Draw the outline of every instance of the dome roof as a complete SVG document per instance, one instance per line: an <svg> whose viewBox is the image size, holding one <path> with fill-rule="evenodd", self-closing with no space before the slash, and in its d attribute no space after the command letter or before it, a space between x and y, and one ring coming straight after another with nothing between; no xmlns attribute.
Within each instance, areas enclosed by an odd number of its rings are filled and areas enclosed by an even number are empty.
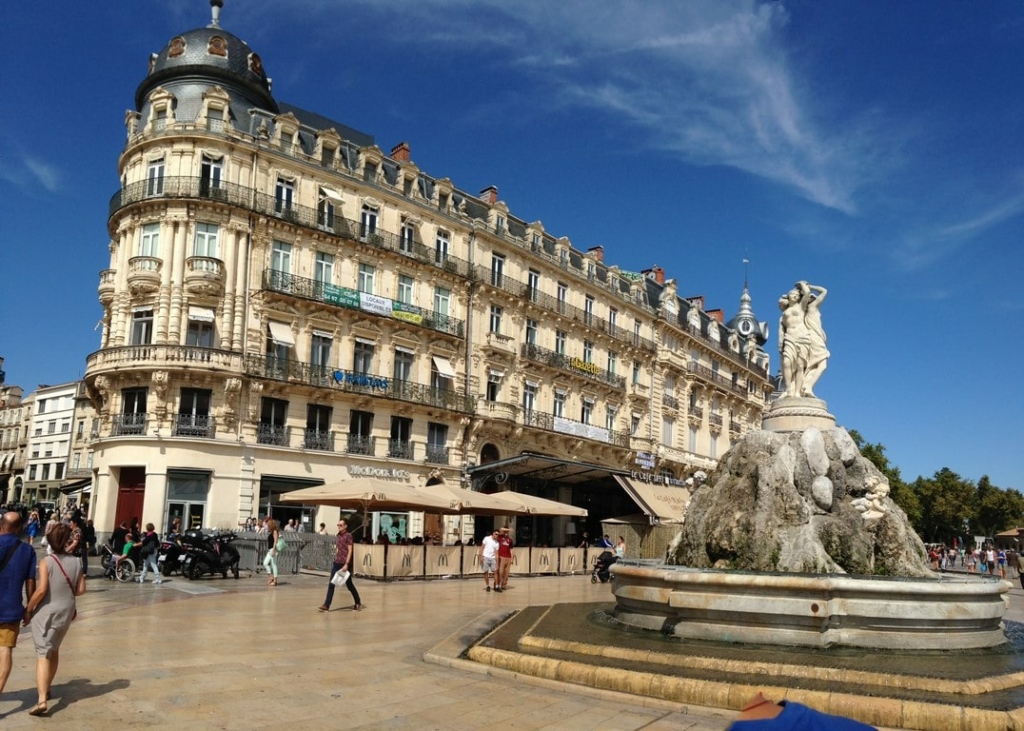
<svg viewBox="0 0 1024 731"><path fill-rule="evenodd" d="M271 94L270 85L260 57L241 39L212 24L173 37L161 51L151 57L149 74L137 88L135 101L137 110L141 110L149 93L158 86L167 86L177 81L209 81L229 89L238 89L252 104L277 112L277 106Z"/></svg>

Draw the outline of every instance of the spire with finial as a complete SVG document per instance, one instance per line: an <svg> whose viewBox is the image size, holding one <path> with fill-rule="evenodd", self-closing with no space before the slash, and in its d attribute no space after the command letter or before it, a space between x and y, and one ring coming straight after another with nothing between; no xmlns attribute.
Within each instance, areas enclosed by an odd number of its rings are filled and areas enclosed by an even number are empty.
<svg viewBox="0 0 1024 731"><path fill-rule="evenodd" d="M220 12L223 6L223 0L210 0L210 2L212 13L212 19L210 27L219 28L219 22Z"/></svg>

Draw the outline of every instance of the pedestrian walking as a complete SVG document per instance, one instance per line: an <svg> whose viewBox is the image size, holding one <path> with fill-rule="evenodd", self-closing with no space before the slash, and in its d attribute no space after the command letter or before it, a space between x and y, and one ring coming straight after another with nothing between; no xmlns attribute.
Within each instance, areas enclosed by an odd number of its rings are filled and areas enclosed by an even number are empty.
<svg viewBox="0 0 1024 731"><path fill-rule="evenodd" d="M16 646L20 629L19 624L27 618L22 595L31 597L35 591L36 583L37 557L34 550L19 539L22 519L20 513L12 511L0 515L0 693L2 693L11 671L13 650Z"/></svg>
<svg viewBox="0 0 1024 731"><path fill-rule="evenodd" d="M38 561L36 588L26 607L25 623L31 625L37 657L36 677L38 698L37 703L28 713L34 716L42 716L48 714L48 702L53 681L59 665L59 649L77 613L75 599L86 592L85 576L79 558L65 553L71 529L63 524L57 524L47 536L52 553Z"/></svg>
<svg viewBox="0 0 1024 731"><path fill-rule="evenodd" d="M338 529L336 541L336 552L327 591L325 601L318 609L322 612L328 612L332 602L335 590L334 576L340 571L348 571L348 576L345 585L354 600L353 610L358 611L362 609L361 599L358 592L353 583L352 558L354 550L354 544L352 535L347 529L347 523L346 519L340 519L337 525Z"/></svg>
<svg viewBox="0 0 1024 731"><path fill-rule="evenodd" d="M487 536L482 540L479 552L479 559L485 583L485 591L491 592L492 588L492 582L493 580L495 590L499 588L497 577L497 557L499 530L495 529L490 536Z"/></svg>
<svg viewBox="0 0 1024 731"><path fill-rule="evenodd" d="M265 524L267 539L267 552L263 562L264 569L270 575L267 582L268 586L277 586L278 566L276 559L279 551L283 549L283 544L278 527L278 522L274 519L268 519Z"/></svg>
<svg viewBox="0 0 1024 731"><path fill-rule="evenodd" d="M159 536L155 531L155 527L153 523L146 523L146 531L141 542L140 555L142 562L142 570L140 576L135 580L139 583L145 583L147 572L151 569L155 576L153 584L162 584L162 577L158 562L160 542Z"/></svg>

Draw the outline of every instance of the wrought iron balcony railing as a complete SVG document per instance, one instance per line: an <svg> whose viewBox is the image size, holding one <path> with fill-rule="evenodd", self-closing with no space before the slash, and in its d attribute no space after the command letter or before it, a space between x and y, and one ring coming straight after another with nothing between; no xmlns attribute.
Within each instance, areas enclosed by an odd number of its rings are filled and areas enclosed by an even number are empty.
<svg viewBox="0 0 1024 731"><path fill-rule="evenodd" d="M388 439L388 458L413 460L414 446L411 441L396 439Z"/></svg>
<svg viewBox="0 0 1024 731"><path fill-rule="evenodd" d="M449 464L450 449L446 446L442 446L429 444L426 447L426 462L434 464Z"/></svg>
<svg viewBox="0 0 1024 731"><path fill-rule="evenodd" d="M629 447L630 434L628 432L611 430L543 412L534 409L532 410L524 409L522 413L524 425L559 433L572 435L624 447Z"/></svg>
<svg viewBox="0 0 1024 731"><path fill-rule="evenodd" d="M389 317L455 336L460 338L464 337L464 322L460 319L415 306L379 297L373 297L373 306L364 305L360 291L268 269L264 271L262 277L264 289L300 298L366 312L375 315L383 315L383 304L391 312Z"/></svg>
<svg viewBox="0 0 1024 731"><path fill-rule="evenodd" d="M587 363L581 358L567 356L530 343L523 343L521 353L523 358L580 376L607 384L618 389L625 389L625 377L610 373L592 363Z"/></svg>
<svg viewBox="0 0 1024 731"><path fill-rule="evenodd" d="M320 388L328 388L427 405L464 413L473 413L478 396L474 394L468 395L460 391L438 388L409 381L402 381L366 373L342 370L329 370L320 365L291 360L284 360L271 356L250 355L245 358L245 370L247 374L270 379L301 383Z"/></svg>
<svg viewBox="0 0 1024 731"><path fill-rule="evenodd" d="M371 456L375 454L375 449L376 437L357 434L350 434L347 436L346 449L347 453Z"/></svg>
<svg viewBox="0 0 1024 731"><path fill-rule="evenodd" d="M691 360L687 366L688 371L716 385L718 385L742 396L746 396L748 391L746 384L738 381L734 382L711 369L696 362Z"/></svg>
<svg viewBox="0 0 1024 731"><path fill-rule="evenodd" d="M289 446L290 440L290 427L261 422L257 426L257 443L266 445L277 446Z"/></svg>
<svg viewBox="0 0 1024 731"><path fill-rule="evenodd" d="M208 415L178 414L173 417L172 426L172 436L180 436L210 438L215 438L215 419Z"/></svg>
<svg viewBox="0 0 1024 731"><path fill-rule="evenodd" d="M314 429L306 428L303 437L303 448L313 450L327 451L334 452L334 433L329 431L323 431Z"/></svg>
<svg viewBox="0 0 1024 731"><path fill-rule="evenodd" d="M124 436L136 436L145 434L146 428L148 421L148 413L123 413L111 415L111 437Z"/></svg>

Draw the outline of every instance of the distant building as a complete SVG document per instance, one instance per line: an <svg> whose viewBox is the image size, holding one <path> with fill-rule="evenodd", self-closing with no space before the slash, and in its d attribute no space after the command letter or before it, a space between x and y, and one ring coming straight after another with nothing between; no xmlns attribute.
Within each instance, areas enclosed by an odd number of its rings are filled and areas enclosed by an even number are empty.
<svg viewBox="0 0 1024 731"><path fill-rule="evenodd" d="M101 348L88 357L85 379L98 419L94 448L93 516L102 529L131 516L163 526L180 515L188 526L236 527L255 514L328 521L314 506L288 506L278 500L290 490L363 474L415 485L438 480L489 490L510 488L588 506L593 535L601 518L637 511L634 495L615 476L680 485L695 469L709 470L740 433L759 426L768 389L767 357L756 352L757 338L726 327L722 311L703 311L703 298L681 299L659 266L638 274L606 263L601 246L580 252L568 240L511 214L493 186L473 195L419 169L404 141L382 153L372 136L275 99L260 55L215 22L173 37L152 58L126 118L127 140L118 162L121 186L109 202L110 266L100 274L99 296L104 309ZM400 518L411 533L448 538L456 522L414 513ZM530 540L560 542L575 534L576 524L561 518L535 520Z"/></svg>

